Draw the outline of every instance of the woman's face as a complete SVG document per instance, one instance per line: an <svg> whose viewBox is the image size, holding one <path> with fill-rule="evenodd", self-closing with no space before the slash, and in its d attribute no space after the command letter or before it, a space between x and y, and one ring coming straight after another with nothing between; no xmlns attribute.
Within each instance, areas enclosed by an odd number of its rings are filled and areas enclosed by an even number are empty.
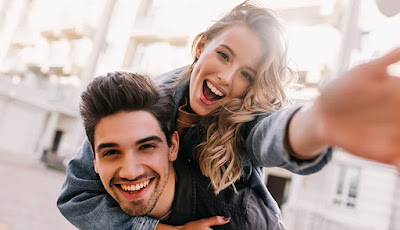
<svg viewBox="0 0 400 230"><path fill-rule="evenodd" d="M190 105L193 111L199 115L203 116L208 114L212 111L233 98L241 98L250 86L256 79L258 69L262 62L263 52L263 45L259 37L253 30L241 25L236 25L225 30L211 40L207 40L206 36L203 36L198 43L196 49L196 56L198 60L194 67L191 75L189 93Z"/></svg>

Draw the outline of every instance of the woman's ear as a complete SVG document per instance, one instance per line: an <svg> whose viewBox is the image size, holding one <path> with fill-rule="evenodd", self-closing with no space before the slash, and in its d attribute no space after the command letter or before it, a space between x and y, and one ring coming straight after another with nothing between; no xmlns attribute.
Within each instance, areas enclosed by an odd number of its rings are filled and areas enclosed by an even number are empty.
<svg viewBox="0 0 400 230"><path fill-rule="evenodd" d="M179 147L179 136L177 131L176 131L172 134L171 141L171 145L168 159L169 159L170 162L172 162L176 160L178 155Z"/></svg>
<svg viewBox="0 0 400 230"><path fill-rule="evenodd" d="M199 59L205 47L207 40L207 35L205 34L203 34L199 40L196 45L196 58Z"/></svg>

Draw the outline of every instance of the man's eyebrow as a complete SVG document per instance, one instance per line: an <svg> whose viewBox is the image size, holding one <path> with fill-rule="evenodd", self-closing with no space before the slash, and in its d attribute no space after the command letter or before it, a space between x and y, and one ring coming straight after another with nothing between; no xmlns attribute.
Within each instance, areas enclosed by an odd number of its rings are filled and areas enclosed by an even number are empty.
<svg viewBox="0 0 400 230"><path fill-rule="evenodd" d="M150 141L156 141L161 143L164 141L161 138L155 135L154 135L152 136L151 136L141 139L136 142L137 145Z"/></svg>
<svg viewBox="0 0 400 230"><path fill-rule="evenodd" d="M236 56L235 52L227 45L225 44L221 44L221 46L227 49L232 55L232 56ZM250 67L246 66L247 70L248 69L256 75L257 73L258 72L254 69Z"/></svg>
<svg viewBox="0 0 400 230"><path fill-rule="evenodd" d="M161 143L164 141L161 138L155 135L151 136L141 139L137 141L136 142L137 145L150 141L156 141ZM116 143L101 143L103 144L99 144L96 148L96 152L104 148L116 147L120 146Z"/></svg>
<svg viewBox="0 0 400 230"><path fill-rule="evenodd" d="M101 143L103 144L99 144L96 148L96 152L97 152L102 149L105 148L114 147L118 147L118 144L114 143Z"/></svg>

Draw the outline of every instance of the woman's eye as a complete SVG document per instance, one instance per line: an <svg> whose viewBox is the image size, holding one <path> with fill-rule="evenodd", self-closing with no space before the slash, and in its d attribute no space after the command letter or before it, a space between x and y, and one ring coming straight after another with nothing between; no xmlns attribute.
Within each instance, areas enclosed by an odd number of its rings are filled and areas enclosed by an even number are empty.
<svg viewBox="0 0 400 230"><path fill-rule="evenodd" d="M246 78L248 81L252 82L253 80L253 79L252 75L246 72L241 72L242 76Z"/></svg>
<svg viewBox="0 0 400 230"><path fill-rule="evenodd" d="M108 150L104 152L103 155L104 156L109 156L114 155L119 153L119 151L115 150Z"/></svg>
<svg viewBox="0 0 400 230"><path fill-rule="evenodd" d="M155 145L153 144L145 144L141 146L140 146L139 150L146 150L150 149L155 148Z"/></svg>
<svg viewBox="0 0 400 230"><path fill-rule="evenodd" d="M221 51L217 51L217 52L221 57L227 61L229 61L229 58L227 54Z"/></svg>

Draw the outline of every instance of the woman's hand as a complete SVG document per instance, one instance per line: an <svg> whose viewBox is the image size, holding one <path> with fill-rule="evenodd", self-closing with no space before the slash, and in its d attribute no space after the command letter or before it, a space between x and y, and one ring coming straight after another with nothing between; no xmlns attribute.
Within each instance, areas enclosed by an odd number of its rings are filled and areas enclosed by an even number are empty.
<svg viewBox="0 0 400 230"><path fill-rule="evenodd" d="M328 145L338 146L355 155L378 161L384 163L396 165L400 170L400 77L392 76L387 72L387 67L390 65L400 61L400 48L399 48L382 57L367 63L358 66L348 72L341 77L334 80L324 88L314 104L314 108L318 115L318 129L322 142Z"/></svg>
<svg viewBox="0 0 400 230"><path fill-rule="evenodd" d="M189 222L182 226L171 226L159 223L156 228L156 230L211 230L210 226L223 225L230 221L230 217L227 217L215 216L213 217L207 218L195 221L193 221Z"/></svg>

